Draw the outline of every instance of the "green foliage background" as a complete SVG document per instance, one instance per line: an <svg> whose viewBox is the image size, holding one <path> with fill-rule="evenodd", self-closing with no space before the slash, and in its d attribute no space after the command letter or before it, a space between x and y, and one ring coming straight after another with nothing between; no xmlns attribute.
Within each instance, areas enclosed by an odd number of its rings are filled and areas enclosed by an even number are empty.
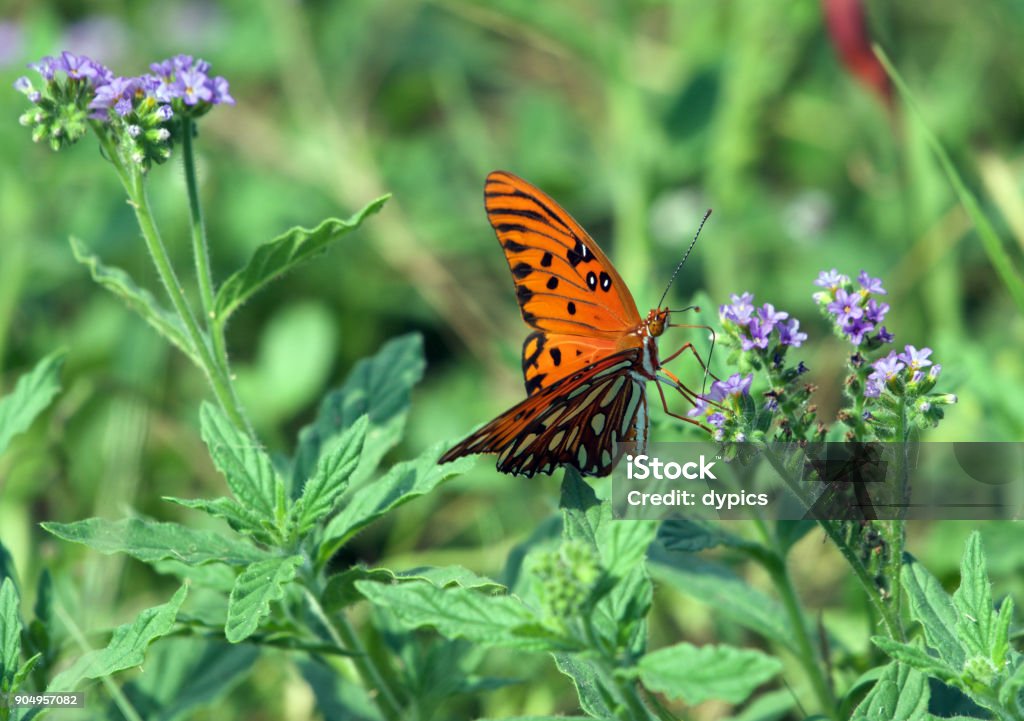
<svg viewBox="0 0 1024 721"><path fill-rule="evenodd" d="M845 71L830 43L819 3L776 0L587 2L365 0L301 3L223 1L210 3L6 3L1 16L20 32L20 43L3 50L0 87L8 88L0 130L0 362L4 389L54 347L70 349L57 405L0 459L0 536L27 579L50 567L60 596L84 629L116 626L140 608L165 602L174 586L135 561L97 555L44 534L37 523L141 514L192 524L208 522L159 498L223 496L223 484L198 437L198 407L208 390L194 368L92 281L70 253L67 237L77 235L108 261L156 285L132 216L91 138L59 156L31 142L16 121L22 102L10 86L29 61L68 47L91 55L124 74L141 73L149 62L181 51L201 56L230 80L237 107L219 108L200 124L199 162L215 275L220 281L260 244L295 224L311 226L327 215L347 216L386 191L395 195L385 208L325 257L281 279L236 313L229 341L244 403L272 453L312 419L320 395L388 339L411 329L425 334L428 367L415 396L403 458L489 419L522 396L517 357L524 333L505 264L482 210L482 178L493 168L509 169L543 188L574 214L615 261L642 309L654 304L706 206L716 212L672 293L677 307L704 290L715 304L744 289L795 314L812 337L806 352L823 417L835 411L844 349L815 315L811 282L820 269L866 270L886 281L896 342L931 346L960 399L932 439L1018 441L1024 434L1024 324L911 115L885 106ZM1024 246L1023 75L1024 5L1008 0L869 3L873 31L914 91L926 119L978 196L1018 268ZM337 561L397 566L458 563L491 576L557 505L558 480L505 478L481 460L476 469L361 533ZM830 548L814 533L798 548L795 574L810 607L821 607L835 632L862 639L860 600ZM310 701L304 682L272 657L218 709L216 718L299 718ZM490 716L575 709L572 685L539 656L516 661L515 674L533 681L478 696L474 712ZM742 640L742 631L699 604L662 587L651 644ZM1020 524L982 524L995 595L1024 592L1024 546ZM187 261L188 219L179 164L154 169L151 192L172 254ZM912 526L910 548L940 579L952 582L970 523Z"/></svg>

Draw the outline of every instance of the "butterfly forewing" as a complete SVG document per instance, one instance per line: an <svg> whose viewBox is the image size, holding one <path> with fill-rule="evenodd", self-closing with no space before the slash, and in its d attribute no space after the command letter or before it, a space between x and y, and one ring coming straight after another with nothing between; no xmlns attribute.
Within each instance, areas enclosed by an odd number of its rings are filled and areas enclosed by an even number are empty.
<svg viewBox="0 0 1024 721"><path fill-rule="evenodd" d="M633 298L610 262L597 245L575 220L546 194L520 178L503 171L495 171L488 176L485 188L485 203L489 219L503 247L516 287L516 294L524 320L535 329L563 334L616 339L626 331L639 325L641 320Z"/></svg>
<svg viewBox="0 0 1024 721"><path fill-rule="evenodd" d="M640 351L629 349L603 358L572 375L532 395L473 434L442 456L441 463L464 455L482 453L498 453L498 469L504 472L529 476L553 471L558 465L571 465L585 475L607 475L618 459L621 443L646 439L647 409L645 379L635 372Z"/></svg>

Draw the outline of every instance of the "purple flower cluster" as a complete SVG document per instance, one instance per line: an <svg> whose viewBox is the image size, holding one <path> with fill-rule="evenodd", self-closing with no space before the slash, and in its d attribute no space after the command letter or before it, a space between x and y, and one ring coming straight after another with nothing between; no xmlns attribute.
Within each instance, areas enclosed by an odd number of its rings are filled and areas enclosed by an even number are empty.
<svg viewBox="0 0 1024 721"><path fill-rule="evenodd" d="M707 395L698 398L696 406L688 411L688 417L704 417L708 424L720 430L726 421L726 415L723 411L735 410L726 407L725 402L731 399L737 399L741 396L748 395L753 379L753 374L744 375L737 373L724 380L715 381Z"/></svg>
<svg viewBox="0 0 1024 721"><path fill-rule="evenodd" d="M752 293L745 292L741 295L731 294L730 299L733 303L720 306L719 311L721 320L726 324L732 324L736 327L742 349L748 351L755 349L767 349L774 331L780 345L799 347L809 336L799 330L800 324L796 318L790 318L789 313L776 310L772 304L766 303L757 309L752 303L753 297Z"/></svg>
<svg viewBox="0 0 1024 721"><path fill-rule="evenodd" d="M872 365L872 371L867 380L864 392L865 397L878 398L890 382L902 381L919 386L927 377L929 390L941 372L941 365L932 363L929 357L933 351L929 348L918 349L911 345L906 345L903 352L892 351L886 356L875 361ZM927 374L922 370L931 366Z"/></svg>
<svg viewBox="0 0 1024 721"><path fill-rule="evenodd" d="M28 66L38 72L47 84L59 80L62 73L70 82L86 82L94 91L88 104L94 119L107 120L111 109L117 116L124 117L140 107L154 108L168 120L173 114L172 105L179 104L190 109L199 105L203 111L216 104L235 104L225 77L208 75L209 62L186 55L181 55L150 65L152 73L127 77L117 76L109 69L92 59L65 51L58 57L47 56ZM19 77L14 86L34 103L39 103L43 94L35 89L28 77Z"/></svg>
<svg viewBox="0 0 1024 721"><path fill-rule="evenodd" d="M892 342L893 336L882 323L890 307L871 296L888 294L879 278L872 278L863 269L856 280L859 287L854 287L849 277L834 269L820 273L814 284L825 289L814 294L814 298L832 320L837 330L855 346L860 346L867 341L875 341L879 344Z"/></svg>

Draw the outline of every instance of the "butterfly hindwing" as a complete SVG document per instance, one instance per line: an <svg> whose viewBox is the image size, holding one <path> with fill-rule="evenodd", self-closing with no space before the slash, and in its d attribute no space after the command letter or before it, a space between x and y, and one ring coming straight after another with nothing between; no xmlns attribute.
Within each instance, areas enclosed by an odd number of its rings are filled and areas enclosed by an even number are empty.
<svg viewBox="0 0 1024 721"><path fill-rule="evenodd" d="M607 475L618 459L618 448L625 442L645 439L647 429L647 408L645 380L633 372L637 364L638 350L630 349L605 357L572 375L535 393L473 434L442 456L441 463L470 453L498 453L498 469L507 473L531 476L537 473L549 473L561 465L573 466L585 475Z"/></svg>
<svg viewBox="0 0 1024 721"><path fill-rule="evenodd" d="M531 395L588 366L603 358L616 352L616 344L605 338L568 335L533 331L524 341L522 353L522 365L527 394Z"/></svg>
<svg viewBox="0 0 1024 721"><path fill-rule="evenodd" d="M563 334L616 339L629 329L637 327L641 320L633 298L611 263L593 240L572 217L547 195L522 179L503 171L489 173L485 187L485 203L489 219L504 250L516 287L516 294L524 320L535 329Z"/></svg>

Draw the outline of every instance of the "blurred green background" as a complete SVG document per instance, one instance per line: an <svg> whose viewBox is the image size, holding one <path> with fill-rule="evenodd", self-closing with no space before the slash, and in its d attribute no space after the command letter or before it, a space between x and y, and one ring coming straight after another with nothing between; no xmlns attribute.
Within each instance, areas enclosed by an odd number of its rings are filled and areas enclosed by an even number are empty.
<svg viewBox="0 0 1024 721"><path fill-rule="evenodd" d="M28 579L51 566L64 597L87 629L122 622L136 609L164 600L170 586L135 562L97 556L44 536L37 522L140 513L196 524L204 520L159 500L161 496L217 496L225 491L197 435L197 404L208 395L203 378L75 264L66 239L76 234L108 261L159 291L124 195L90 138L59 155L33 143L17 121L25 102L10 86L31 60L66 49L86 53L124 75L143 73L150 62L181 52L199 55L230 80L237 107L221 107L200 122L199 167L216 277L225 278L260 244L295 224L311 227L327 215L346 216L385 191L395 195L381 213L323 258L280 280L238 312L228 337L242 395L263 439L272 450L286 453L323 392L390 337L415 329L425 335L429 369L414 401L403 457L466 432L523 397L518 355L524 334L505 263L482 209L482 179L493 168L514 171L550 193L588 229L615 262L643 311L655 303L706 207L716 211L669 297L674 308L700 297L712 306L745 289L799 317L811 338L802 350L826 421L837 409L845 347L830 335L810 300L817 271L834 267L854 276L861 268L885 281L897 345L930 346L959 402L932 439L1021 440L1024 429L1024 325L911 116L856 79L839 59L820 2L777 0L678 1L373 0L297 2L7 2L0 6L0 85L5 89L0 137L0 368L3 387L56 346L70 349L63 394L52 410L0 460L0 535ZM913 88L925 116L978 196L1019 267L1024 246L1024 43L1024 4L1016 0L867 3L869 27ZM498 574L508 552L556 508L558 478L504 478L484 458L475 471L359 536L351 559L395 564L458 563ZM508 687L466 703L471 711L496 715L576 707L570 683L540 657L514 671L543 680ZM295 674L271 664L217 718L306 718L309 700ZM808 598L838 626L861 611L856 592L843 590L844 569L814 535L797 575ZM189 265L188 220L180 165L173 161L151 172L151 191L166 240L183 270ZM664 591L653 628L659 641L733 639L739 634L695 603ZM953 578L967 524L912 528L911 548L942 577ZM1024 590L1019 526L991 524L984 528L999 592ZM850 643L866 645L859 626Z"/></svg>

